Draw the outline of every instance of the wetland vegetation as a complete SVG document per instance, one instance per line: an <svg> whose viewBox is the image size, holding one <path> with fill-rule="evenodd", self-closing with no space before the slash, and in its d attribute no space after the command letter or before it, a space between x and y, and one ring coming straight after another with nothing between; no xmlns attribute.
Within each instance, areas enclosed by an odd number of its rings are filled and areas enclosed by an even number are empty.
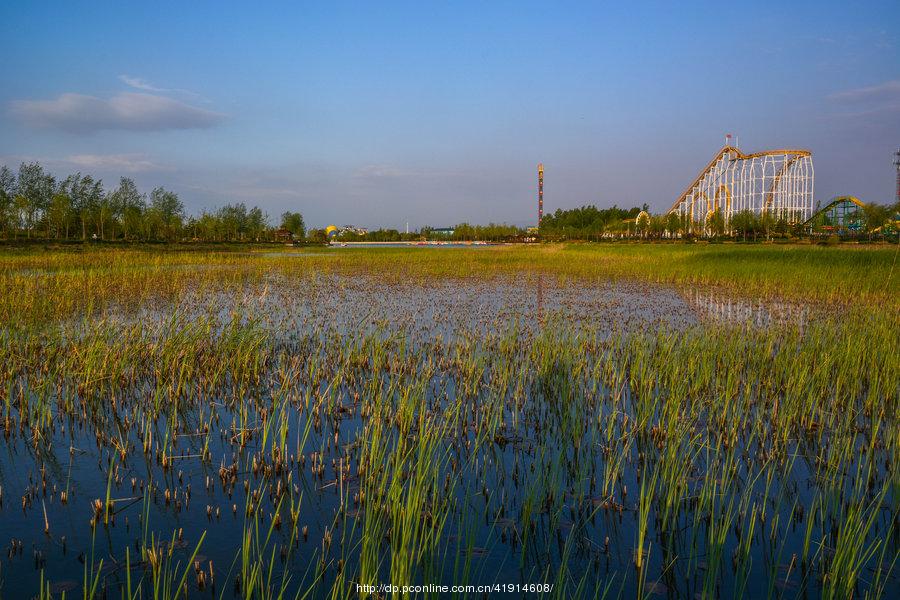
<svg viewBox="0 0 900 600"><path fill-rule="evenodd" d="M3 250L0 254L0 577L2 598L333 598L360 597L356 584L552 584L551 598L891 597L899 587L897 558L900 547L900 419L900 268L895 247L859 247L617 244L452 248L308 249L282 252L120 248Z"/></svg>

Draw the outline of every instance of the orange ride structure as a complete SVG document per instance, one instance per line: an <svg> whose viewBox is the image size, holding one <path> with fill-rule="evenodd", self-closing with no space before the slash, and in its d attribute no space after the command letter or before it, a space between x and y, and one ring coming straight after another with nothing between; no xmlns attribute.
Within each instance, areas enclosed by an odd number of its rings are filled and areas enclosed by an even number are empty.
<svg viewBox="0 0 900 600"><path fill-rule="evenodd" d="M686 220L686 231L703 232L710 217L719 211L727 226L734 213L748 210L760 215L767 213L778 219L784 218L791 222L804 222L811 216L814 208L814 172L811 152L803 149L778 149L745 154L735 146L725 145L674 202L669 212L677 214Z"/></svg>

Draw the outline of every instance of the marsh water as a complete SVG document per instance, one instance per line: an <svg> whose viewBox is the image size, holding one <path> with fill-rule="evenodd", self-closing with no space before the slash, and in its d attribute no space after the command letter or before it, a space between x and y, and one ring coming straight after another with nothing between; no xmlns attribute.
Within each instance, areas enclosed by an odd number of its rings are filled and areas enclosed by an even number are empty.
<svg viewBox="0 0 900 600"><path fill-rule="evenodd" d="M604 345L635 336L679 336L707 328L724 328L733 334L784 326L799 335L820 316L820 308L785 301L741 298L714 288L688 288L623 281L585 283L530 273L517 277L384 283L366 275L329 275L297 282L277 273L241 290L196 291L172 305L110 307L101 315L60 325L69 340L92 335L92 330L124 331L157 345L179 324L208 320L210 336L220 335L233 322L252 329L268 359L246 384L231 373L201 391L173 390L168 375L135 367L136 378L91 389L42 383L39 364L4 386L22 388L37 404L65 394L77 408L28 428L13 413L0 448L0 546L0 592L5 599L36 596L43 580L53 596L81 597L85 585L96 582L96 597L120 597L122 589L151 570L142 547L162 546L190 597L243 597L251 594L243 559L253 553L271 590L329 598L334 589L352 590L364 543L382 547L377 582L388 583L398 576L399 524L374 530L382 539L367 539L366 519L375 520L364 495L374 485L360 465L374 416L363 408L373 394L390 404L411 389L422 395L421 412L436 413L458 400L457 413L433 446L434 480L422 483L429 499L419 519L433 519L438 501L444 518L433 543L420 545L408 582L514 584L548 582L600 596L712 597L819 596L821 578L799 560L809 537L803 511L823 488L817 476L815 437L791 441L789 463L761 471L750 465L766 440L739 438L734 477L726 479L741 492L716 491L732 518L723 528L721 546L710 546L715 524L690 509L716 480L709 448L697 450L680 494L683 510L666 523L658 512L649 520L644 565L635 567L644 462L659 438L651 436L622 444L604 430L628 431L629 378L617 390L599 370ZM885 543L865 563L864 581L872 581L898 547L896 516L886 504L866 537L881 536ZM423 422L404 430L399 416L384 423L400 432L384 437L389 456L401 436L417 436ZM78 399L93 394L117 409L102 415ZM549 366L528 352L547 345L555 358ZM891 464L882 460L872 482L893 476ZM750 535L749 564L735 558ZM92 503L109 498L108 511L100 517ZM393 476L410 477L415 460ZM254 534L255 550L241 547ZM697 431L714 425L698 420ZM717 443L705 432L702 444Z"/></svg>

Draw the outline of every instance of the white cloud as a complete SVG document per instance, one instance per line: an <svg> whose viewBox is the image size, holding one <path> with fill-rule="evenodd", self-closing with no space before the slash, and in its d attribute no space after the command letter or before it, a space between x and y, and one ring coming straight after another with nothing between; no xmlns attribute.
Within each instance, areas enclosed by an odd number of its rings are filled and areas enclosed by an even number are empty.
<svg viewBox="0 0 900 600"><path fill-rule="evenodd" d="M835 118L852 121L855 126L866 125L870 127L883 129L888 128L895 129L900 108L900 80L891 80L880 84L841 91L830 95L829 99L840 107Z"/></svg>
<svg viewBox="0 0 900 600"><path fill-rule="evenodd" d="M834 93L829 96L831 100L843 103L867 103L900 101L900 80L891 80L881 84L842 91Z"/></svg>
<svg viewBox="0 0 900 600"><path fill-rule="evenodd" d="M136 89L158 93L167 93L175 90L156 87L143 79L126 75L120 75L119 79L127 85Z"/></svg>
<svg viewBox="0 0 900 600"><path fill-rule="evenodd" d="M201 102L207 102L209 101L198 94L190 90L179 88L164 88L153 85L152 83L142 78L129 76L130 75L119 75L119 80L132 88L139 90L156 94L172 94L190 97Z"/></svg>
<svg viewBox="0 0 900 600"><path fill-rule="evenodd" d="M353 175L357 179L371 179L394 178L403 176L408 174L396 166L384 164L370 164L357 168Z"/></svg>
<svg viewBox="0 0 900 600"><path fill-rule="evenodd" d="M132 153L130 154L77 154L61 157L25 155L0 155L0 165L6 165L13 168L22 163L38 162L51 170L59 172L69 172L73 170L80 170L93 174L97 173L106 175L111 174L117 176L122 173L175 172L172 166L161 164L153 161L146 154Z"/></svg>
<svg viewBox="0 0 900 600"><path fill-rule="evenodd" d="M145 155L137 154L114 154L108 155L86 154L68 156L63 162L88 170L127 172L131 173L164 170L164 168L150 160Z"/></svg>
<svg viewBox="0 0 900 600"><path fill-rule="evenodd" d="M224 120L224 115L192 106L164 96L142 93L124 92L107 99L73 93L65 93L53 100L23 100L12 102L11 112L32 127L57 129L73 133L91 133L102 130L156 131L174 129L209 128Z"/></svg>

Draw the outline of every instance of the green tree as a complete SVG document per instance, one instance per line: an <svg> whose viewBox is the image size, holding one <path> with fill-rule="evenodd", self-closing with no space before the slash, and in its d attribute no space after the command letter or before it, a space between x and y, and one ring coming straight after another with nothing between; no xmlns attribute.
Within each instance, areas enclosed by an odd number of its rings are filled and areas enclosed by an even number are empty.
<svg viewBox="0 0 900 600"><path fill-rule="evenodd" d="M235 204L227 204L220 208L218 213L221 220L226 239L230 241L239 241L243 240L248 231L248 215L246 207L243 203L237 203Z"/></svg>
<svg viewBox="0 0 900 600"><path fill-rule="evenodd" d="M463 241L470 241L475 240L476 235L475 228L468 223L464 222L456 225L454 229L454 233L452 237L454 240Z"/></svg>
<svg viewBox="0 0 900 600"><path fill-rule="evenodd" d="M720 210L715 210L708 215L706 219L706 226L707 234L717 238L723 236L725 232L725 224L724 217Z"/></svg>
<svg viewBox="0 0 900 600"><path fill-rule="evenodd" d="M269 229L268 221L268 217L259 207L255 206L247 212L247 233L250 238L256 241L261 241L264 237Z"/></svg>
<svg viewBox="0 0 900 600"><path fill-rule="evenodd" d="M63 182L61 191L70 198L74 215L81 223L82 239L87 239L87 228L93 213L103 197L102 181L93 179L90 175L82 176L80 172L67 177Z"/></svg>
<svg viewBox="0 0 900 600"><path fill-rule="evenodd" d="M302 214L298 212L286 212L281 215L281 228L288 230L297 238L304 238L306 233L306 229L304 220Z"/></svg>
<svg viewBox="0 0 900 600"><path fill-rule="evenodd" d="M650 217L648 213L642 211L638 216L635 221L635 227L638 233L642 237L646 237L650 231L651 221Z"/></svg>
<svg viewBox="0 0 900 600"><path fill-rule="evenodd" d="M776 220L774 226L774 231L781 237L786 237L790 233L791 229L791 223L789 219L786 215L782 214Z"/></svg>
<svg viewBox="0 0 900 600"><path fill-rule="evenodd" d="M115 224L115 208L109 194L103 193L99 197L93 208L91 215L95 234L101 239L106 239L107 231L111 230L114 234Z"/></svg>
<svg viewBox="0 0 900 600"><path fill-rule="evenodd" d="M119 185L109 196L110 203L119 223L123 235L126 240L142 237L143 224L147 207L145 199L132 179L121 176Z"/></svg>
<svg viewBox="0 0 900 600"><path fill-rule="evenodd" d="M743 210L737 212L731 217L730 226L733 232L738 235L743 237L745 242L749 235L755 237L759 227L759 221L754 212L750 210Z"/></svg>
<svg viewBox="0 0 900 600"><path fill-rule="evenodd" d="M669 235L673 237L681 233L683 229L682 225L683 221L680 215L675 212L669 212L665 218L665 228Z"/></svg>
<svg viewBox="0 0 900 600"><path fill-rule="evenodd" d="M199 239L210 241L220 241L224 238L221 229L221 222L215 214L207 212L203 212L199 218L193 221L193 227L192 236Z"/></svg>
<svg viewBox="0 0 900 600"><path fill-rule="evenodd" d="M0 169L0 231L7 232L12 228L13 222L13 216L14 200L17 194L16 187L16 177L8 167L4 165Z"/></svg>
<svg viewBox="0 0 900 600"><path fill-rule="evenodd" d="M759 231L764 234L767 240L771 237L772 232L774 231L776 220L771 211L764 210L759 216L758 223Z"/></svg>
<svg viewBox="0 0 900 600"><path fill-rule="evenodd" d="M591 204L570 210L557 209L554 213L545 215L540 226L540 234L546 239L597 239L607 232L615 232L623 230L622 223L626 220L634 221L641 209L637 207L622 209L615 205L606 209L599 209Z"/></svg>
<svg viewBox="0 0 900 600"><path fill-rule="evenodd" d="M15 207L19 213L21 224L26 230L29 237L43 215L45 215L56 188L55 180L52 175L45 173L42 166L38 162L23 163L19 166Z"/></svg>
<svg viewBox="0 0 900 600"><path fill-rule="evenodd" d="M170 241L176 239L182 226L184 215L184 207L176 193L166 190L162 187L157 187L150 193L150 220L156 225L155 237Z"/></svg>
<svg viewBox="0 0 900 600"><path fill-rule="evenodd" d="M48 226L57 239L62 238L68 238L69 234L69 230L73 220L74 214L71 198L63 191L58 191L52 198L47 214Z"/></svg>
<svg viewBox="0 0 900 600"><path fill-rule="evenodd" d="M319 243L325 243L327 240L327 235L324 229L310 229L308 237L312 242Z"/></svg>
<svg viewBox="0 0 900 600"><path fill-rule="evenodd" d="M891 209L886 206L874 203L868 203L862 209L865 220L865 229L871 239L873 233L883 228L891 219Z"/></svg>

